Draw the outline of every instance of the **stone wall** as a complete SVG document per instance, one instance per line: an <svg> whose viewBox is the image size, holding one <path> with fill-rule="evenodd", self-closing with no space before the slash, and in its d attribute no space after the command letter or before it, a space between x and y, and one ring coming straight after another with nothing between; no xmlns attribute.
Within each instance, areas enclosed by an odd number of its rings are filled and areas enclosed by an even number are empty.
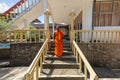
<svg viewBox="0 0 120 80"><path fill-rule="evenodd" d="M80 43L79 46L87 58L88 60L91 64L92 65L94 66L105 67L105 66L111 68L120 68L120 44L109 44L99 43L95 44L89 43L91 44Z"/></svg>
<svg viewBox="0 0 120 80"><path fill-rule="evenodd" d="M10 48L1 48L0 51L0 59L9 59L10 57Z"/></svg>
<svg viewBox="0 0 120 80"><path fill-rule="evenodd" d="M10 66L26 66L30 65L30 64L33 60L36 55L41 47L43 43L15 43L10 45L11 47L10 63Z"/></svg>

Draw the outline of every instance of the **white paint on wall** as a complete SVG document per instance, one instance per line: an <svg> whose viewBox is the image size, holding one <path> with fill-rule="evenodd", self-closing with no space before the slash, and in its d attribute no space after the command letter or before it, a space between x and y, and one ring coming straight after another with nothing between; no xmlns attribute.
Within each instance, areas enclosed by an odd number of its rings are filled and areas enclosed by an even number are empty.
<svg viewBox="0 0 120 80"><path fill-rule="evenodd" d="M83 0L83 19L82 22L83 20L82 26L83 24L83 30L92 30L92 19L93 5L93 0Z"/></svg>

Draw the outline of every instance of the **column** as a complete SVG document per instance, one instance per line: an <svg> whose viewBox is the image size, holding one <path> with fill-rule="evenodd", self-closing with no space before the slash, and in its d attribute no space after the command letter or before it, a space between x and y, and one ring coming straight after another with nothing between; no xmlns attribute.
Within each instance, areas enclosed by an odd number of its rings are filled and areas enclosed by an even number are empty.
<svg viewBox="0 0 120 80"><path fill-rule="evenodd" d="M74 33L73 29L74 31L74 22L75 14L73 10L72 10L70 14L69 13L70 19L70 42L72 42L73 41L75 37Z"/></svg>
<svg viewBox="0 0 120 80"><path fill-rule="evenodd" d="M47 9L44 13L45 18L44 25L44 29L49 31L46 31L48 32L44 34L46 34L46 39L47 37L50 41L50 36L49 23L49 15L51 15L50 11Z"/></svg>
<svg viewBox="0 0 120 80"><path fill-rule="evenodd" d="M49 30L49 19L50 11L47 9L44 14L45 18L45 22L44 20L45 24L44 27L45 25L45 30Z"/></svg>
<svg viewBox="0 0 120 80"><path fill-rule="evenodd" d="M71 26L71 31L74 30L74 22L75 14L73 10L72 10L70 14L69 13L71 24L70 23Z"/></svg>
<svg viewBox="0 0 120 80"><path fill-rule="evenodd" d="M53 29L53 34L52 35L54 41L54 37L55 27L54 21L52 25Z"/></svg>

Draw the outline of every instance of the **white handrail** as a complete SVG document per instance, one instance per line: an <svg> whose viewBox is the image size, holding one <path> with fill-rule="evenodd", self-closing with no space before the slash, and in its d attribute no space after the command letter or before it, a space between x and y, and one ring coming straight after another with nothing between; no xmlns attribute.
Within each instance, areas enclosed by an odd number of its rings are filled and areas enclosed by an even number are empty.
<svg viewBox="0 0 120 80"><path fill-rule="evenodd" d="M120 30L74 30L69 33L73 34L71 35L70 36L71 41L74 40L78 43L120 43Z"/></svg>
<svg viewBox="0 0 120 80"><path fill-rule="evenodd" d="M88 70L89 74L90 74L90 80L99 80L98 77L94 71L86 58L83 53L80 49L79 47L73 39L72 46L73 51L74 49L74 53L76 56L76 60L77 60L79 61L76 61L78 63L79 62L81 67L82 67L82 64L83 66L82 62L85 63L84 64L84 70L88 71L87 70ZM87 73L86 71L85 75L87 75ZM79 68L81 69L80 72L81 70L82 72L82 68ZM81 62L80 60L81 60L83 61ZM79 58L80 59L78 59L78 58ZM87 76L86 77L87 79Z"/></svg>
<svg viewBox="0 0 120 80"><path fill-rule="evenodd" d="M42 69L42 62L44 62L44 60L42 60L45 56L46 53L47 55L48 45L48 39L46 39L46 40L40 49L38 53L32 62L27 71L25 76L25 80L33 80L34 78L34 71L36 71L36 77L37 75L36 80L38 80L38 77L39 73L38 75L39 69L39 67L41 71ZM40 60L40 66L38 65L39 63Z"/></svg>
<svg viewBox="0 0 120 80"><path fill-rule="evenodd" d="M3 42L8 42L21 43L19 42L23 43L25 42L26 43L31 42L29 43L34 42L44 42L46 38L50 38L49 35L49 30L39 29L35 29L37 30L20 30L8 31L4 31L0 32L0 39L1 37L0 42L5 41Z"/></svg>

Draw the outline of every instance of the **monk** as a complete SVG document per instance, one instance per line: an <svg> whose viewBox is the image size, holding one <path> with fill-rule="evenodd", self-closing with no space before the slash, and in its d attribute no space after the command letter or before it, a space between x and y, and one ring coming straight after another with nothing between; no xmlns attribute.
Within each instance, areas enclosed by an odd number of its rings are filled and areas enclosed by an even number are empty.
<svg viewBox="0 0 120 80"><path fill-rule="evenodd" d="M55 54L57 57L61 57L63 53L63 39L64 35L63 31L60 30L59 27L58 27L56 32L54 33L55 45Z"/></svg>

